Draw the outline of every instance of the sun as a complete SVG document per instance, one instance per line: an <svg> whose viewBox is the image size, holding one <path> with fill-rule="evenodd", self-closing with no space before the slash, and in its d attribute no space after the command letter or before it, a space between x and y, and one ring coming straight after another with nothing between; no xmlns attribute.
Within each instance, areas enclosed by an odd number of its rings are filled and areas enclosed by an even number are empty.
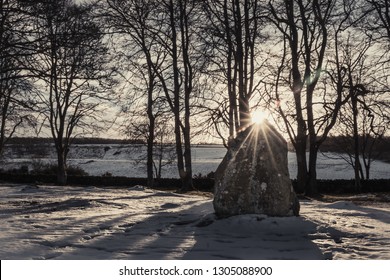
<svg viewBox="0 0 390 280"><path fill-rule="evenodd" d="M253 111L251 114L252 123L256 123L258 124L262 123L267 119L267 115L264 111L256 110L257 111Z"/></svg>

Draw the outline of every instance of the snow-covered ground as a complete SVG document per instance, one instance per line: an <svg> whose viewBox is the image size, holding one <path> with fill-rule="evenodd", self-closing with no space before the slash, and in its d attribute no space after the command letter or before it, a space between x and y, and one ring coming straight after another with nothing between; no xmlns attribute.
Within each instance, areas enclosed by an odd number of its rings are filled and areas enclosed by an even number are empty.
<svg viewBox="0 0 390 280"><path fill-rule="evenodd" d="M316 201L301 201L301 216L279 218L260 215L248 215L236 216L225 219L215 219L211 197L201 193L183 194L158 191L139 187L120 189L85 187L35 186L2 183L0 189L0 259L390 259L390 215L389 204L381 203L359 206L347 201L328 203Z"/></svg>
<svg viewBox="0 0 390 280"><path fill-rule="evenodd" d="M145 146L139 145L74 145L70 151L68 164L74 166L79 166L92 176L99 176L108 172L115 176L142 177L146 177L145 158L146 151ZM1 162L0 167L6 170L20 167L21 166L28 166L29 170L34 169L34 165L45 163L56 163L56 156L54 152L54 147L47 146L23 147L10 145L6 148L4 156L0 160ZM225 147L218 145L199 145L192 148L193 168L193 174L199 174L206 175L216 170L226 152ZM336 154L330 153L324 155L319 153L317 165L317 177L320 179L350 179L354 178L354 173L350 165L348 164ZM379 161L373 161L371 169L371 179L390 179L390 164ZM174 163L164 167L161 177L170 178L178 177L176 164ZM295 154L289 151L288 157L290 177L295 179L297 170Z"/></svg>

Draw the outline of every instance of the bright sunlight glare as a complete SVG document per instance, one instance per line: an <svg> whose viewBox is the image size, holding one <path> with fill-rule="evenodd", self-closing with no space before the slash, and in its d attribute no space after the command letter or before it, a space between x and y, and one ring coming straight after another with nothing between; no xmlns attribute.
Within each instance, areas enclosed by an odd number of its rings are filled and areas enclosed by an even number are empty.
<svg viewBox="0 0 390 280"><path fill-rule="evenodd" d="M267 119L267 116L265 112L263 111L256 110L251 113L252 122L255 123L259 124L263 122Z"/></svg>

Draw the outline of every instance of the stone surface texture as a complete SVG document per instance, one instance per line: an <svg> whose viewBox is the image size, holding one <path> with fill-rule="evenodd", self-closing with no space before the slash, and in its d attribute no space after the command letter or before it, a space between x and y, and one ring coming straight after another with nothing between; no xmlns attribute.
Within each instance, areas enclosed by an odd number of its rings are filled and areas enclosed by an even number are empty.
<svg viewBox="0 0 390 280"><path fill-rule="evenodd" d="M287 142L269 122L266 121L260 124L254 124L238 134L236 138L231 142L227 153L215 173L215 191L213 204L216 214L221 217L225 217L243 214L264 214L270 216L286 216L299 215L299 202L293 189L289 175L287 161Z"/></svg>

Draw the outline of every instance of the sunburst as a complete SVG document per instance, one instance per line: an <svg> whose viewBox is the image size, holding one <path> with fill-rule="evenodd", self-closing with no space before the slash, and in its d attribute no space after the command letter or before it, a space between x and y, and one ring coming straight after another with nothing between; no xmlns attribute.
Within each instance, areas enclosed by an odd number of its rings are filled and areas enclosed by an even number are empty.
<svg viewBox="0 0 390 280"><path fill-rule="evenodd" d="M264 122L267 118L267 114L263 111L259 110L255 110L257 111L253 111L251 114L252 123L255 123L260 124Z"/></svg>

